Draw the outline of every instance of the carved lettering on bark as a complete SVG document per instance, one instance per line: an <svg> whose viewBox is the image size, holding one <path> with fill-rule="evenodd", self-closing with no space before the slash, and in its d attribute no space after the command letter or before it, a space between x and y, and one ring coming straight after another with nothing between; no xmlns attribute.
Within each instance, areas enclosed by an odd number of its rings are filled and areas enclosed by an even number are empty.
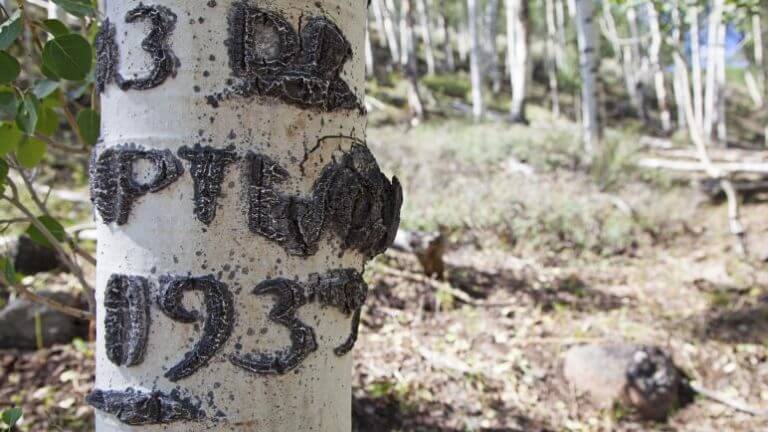
<svg viewBox="0 0 768 432"><path fill-rule="evenodd" d="M118 72L119 62L119 52L115 37L115 27L107 20L103 21L95 43L97 54L96 82L97 89L101 92L114 80L122 90L147 90L160 86L170 77L175 77L179 62L170 46L170 38L175 28L177 21L177 16L168 8L158 5L140 5L126 13L125 22L132 23L142 20L148 20L150 24L150 29L148 34L142 42L142 49L150 55L152 66L152 70L144 77L125 78Z"/></svg>
<svg viewBox="0 0 768 432"><path fill-rule="evenodd" d="M322 111L349 110L357 109L361 114L365 111L362 104L340 75L344 65L352 56L351 46L338 26L323 16L310 17L298 31L280 14L249 5L245 2L238 2L233 5L229 18L230 37L228 41L230 64L235 76L242 79L241 83L221 93L207 97L210 105L217 106L223 100L234 95L243 97L262 96L278 98L284 102L303 108L317 109Z"/></svg>
<svg viewBox="0 0 768 432"><path fill-rule="evenodd" d="M107 357L116 365L125 366L134 366L142 363L146 349L150 322L149 311L149 282L144 278L137 276L128 276L115 274L110 277L105 290L105 341Z"/></svg>
<svg viewBox="0 0 768 432"><path fill-rule="evenodd" d="M231 335L234 323L234 314L233 297L226 285L210 276L192 278L188 277L166 276L160 278L160 292L158 298L159 308L170 318L181 323L194 323L203 319L198 311L190 311L184 307L182 302L185 291L201 291L204 297L205 313L203 330L201 338L197 343L184 357L180 362L172 367L165 373L165 377L172 381L178 381L191 375L206 365L209 361L223 346Z"/></svg>
<svg viewBox="0 0 768 432"><path fill-rule="evenodd" d="M182 158L191 162L190 172L194 183L194 192L195 214L202 223L209 225L215 217L218 198L221 192L221 186L225 175L226 167L239 159L232 146L225 149L218 149L198 144L191 148L184 146L179 149L178 155Z"/></svg>
<svg viewBox="0 0 768 432"><path fill-rule="evenodd" d="M291 255L308 256L317 252L318 242L324 228L329 229L341 238L344 249L355 249L370 258L381 253L393 242L399 223L399 215L402 202L402 190L396 177L391 182L381 173L373 156L363 144L355 144L339 161L335 160L324 168L309 197L289 196L278 191L279 185L288 179L288 172L278 164L266 156L252 153L247 154L246 174L249 181L248 195L249 205L249 227L251 231L278 243Z"/></svg>
<svg viewBox="0 0 768 432"><path fill-rule="evenodd" d="M99 146L94 151L94 157L91 164L91 198L98 213L106 224L116 222L119 226L127 223L133 203L138 198L148 193L158 192L173 183L183 174L184 170L180 160L173 155L169 150L145 150L132 146L121 146L105 149L99 153ZM151 162L154 175L148 182L141 183L136 180L134 174L134 164L141 159Z"/></svg>
<svg viewBox="0 0 768 432"><path fill-rule="evenodd" d="M86 402L95 408L115 416L122 423L133 426L164 424L180 421L194 421L204 418L205 414L189 400L183 399L175 392L168 394L159 391L149 392L143 392L129 388L123 391L109 390L95 390L86 397Z"/></svg>
<svg viewBox="0 0 768 432"><path fill-rule="evenodd" d="M322 305L336 308L348 315L353 315L350 335L344 343L334 349L335 355L342 356L351 350L357 338L357 327L359 323L359 313L367 295L368 288L359 273L351 268L331 271L323 275L311 275L306 283L300 283L282 278L269 280L259 284L253 291L255 295L273 295L276 299L276 303L269 315L271 320L288 328L290 332L291 345L285 349L272 353L250 354L231 354L230 361L234 364L250 371L261 374L284 374L296 368L308 355L317 350L318 346L314 330L297 317L297 310L306 304L317 302Z"/></svg>

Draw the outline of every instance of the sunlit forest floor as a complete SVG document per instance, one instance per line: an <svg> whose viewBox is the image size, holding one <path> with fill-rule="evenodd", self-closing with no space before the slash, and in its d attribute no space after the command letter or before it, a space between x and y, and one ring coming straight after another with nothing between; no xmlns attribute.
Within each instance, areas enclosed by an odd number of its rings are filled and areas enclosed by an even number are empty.
<svg viewBox="0 0 768 432"><path fill-rule="evenodd" d="M415 128L380 119L373 113L367 141L386 173L398 175L405 188L403 229L442 232L447 240L445 281L426 280L415 257L392 250L371 264L367 276L371 289L355 354L353 411L357 431L754 431L766 429L766 422L702 398L679 410L665 423L639 423L620 407L601 409L573 393L562 374L562 353L576 343L622 340L659 345L669 351L683 371L703 386L758 407L768 407L768 273L764 266L746 264L736 257L733 238L728 233L725 205L711 201L689 177L636 169L633 161L643 152L638 131L609 129L605 142L614 149L587 169L580 147L578 123L556 118L532 105L529 126L511 125L501 121L474 125L463 119L436 116ZM79 342L30 353L0 352L0 404L21 404L26 414L22 430L90 430L92 411L82 402L93 381L92 345ZM768 203L755 199L742 208L753 256L768 255ZM73 284L67 275L49 276L47 284Z"/></svg>

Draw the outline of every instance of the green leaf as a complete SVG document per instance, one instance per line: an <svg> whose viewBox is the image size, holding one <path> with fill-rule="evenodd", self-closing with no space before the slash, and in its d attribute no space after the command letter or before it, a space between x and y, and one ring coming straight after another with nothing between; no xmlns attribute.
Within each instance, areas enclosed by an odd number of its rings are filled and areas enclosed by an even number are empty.
<svg viewBox="0 0 768 432"><path fill-rule="evenodd" d="M12 56L4 51L0 51L0 84L5 84L9 83L13 81L19 76L21 69L19 62Z"/></svg>
<svg viewBox="0 0 768 432"><path fill-rule="evenodd" d="M56 132L59 126L59 121L58 114L53 109L46 107L41 107L39 114L37 129L37 132L45 136L49 136Z"/></svg>
<svg viewBox="0 0 768 432"><path fill-rule="evenodd" d="M11 284L16 284L19 280L15 268L13 261L7 256L0 259L0 269L5 279ZM6 416L6 413L11 410L7 410L2 412L1 418L3 423L10 426L15 425L19 418L14 419L12 415Z"/></svg>
<svg viewBox="0 0 768 432"><path fill-rule="evenodd" d="M49 33L56 37L64 35L71 33L70 32L66 25L60 21L56 19L45 19L42 23L45 30Z"/></svg>
<svg viewBox="0 0 768 432"><path fill-rule="evenodd" d="M19 131L15 125L11 123L0 123L0 156L4 156L9 153L16 150L20 141L21 141L23 135L21 131Z"/></svg>
<svg viewBox="0 0 768 432"><path fill-rule="evenodd" d="M86 39L78 34L69 34L57 37L47 42L44 48L42 57L44 66L58 76L67 80L78 81L85 79L91 69L92 63L92 51L91 46Z"/></svg>
<svg viewBox="0 0 768 432"><path fill-rule="evenodd" d="M82 137L86 144L93 147L97 142L100 135L100 117L98 113L91 109L84 109L77 115L77 123Z"/></svg>
<svg viewBox="0 0 768 432"><path fill-rule="evenodd" d="M33 168L41 162L47 150L47 145L42 141L32 137L26 136L21 141L16 151L16 156L19 163L22 167L29 169Z"/></svg>
<svg viewBox="0 0 768 432"><path fill-rule="evenodd" d="M12 91L0 91L0 115L9 119L14 119L18 110L18 102L15 95Z"/></svg>
<svg viewBox="0 0 768 432"><path fill-rule="evenodd" d="M37 219L50 233L57 241L62 242L66 237L65 229L63 227L59 222L52 218L47 216L42 216ZM42 246L51 247L51 245L48 240L38 228L35 224L30 224L25 233L34 241Z"/></svg>
<svg viewBox="0 0 768 432"><path fill-rule="evenodd" d="M38 117L38 113L39 103L33 94L25 94L19 106L16 119L16 123L19 129L29 135L33 135L37 127Z"/></svg>
<svg viewBox="0 0 768 432"><path fill-rule="evenodd" d="M1 417L3 422L9 429L14 427L22 417L22 413L21 409L17 408L11 408L3 411ZM13 267L11 262L11 268Z"/></svg>
<svg viewBox="0 0 768 432"><path fill-rule="evenodd" d="M43 99L53 93L58 88L59 84L57 81L47 79L43 79L36 82L33 89L33 93L38 99Z"/></svg>
<svg viewBox="0 0 768 432"><path fill-rule="evenodd" d="M95 10L92 4L89 0L53 0L54 3L58 5L63 9L73 15L80 17L88 16L93 15Z"/></svg>
<svg viewBox="0 0 768 432"><path fill-rule="evenodd" d="M21 11L17 10L14 14L0 25L0 50L4 50L11 46L21 33L23 26Z"/></svg>

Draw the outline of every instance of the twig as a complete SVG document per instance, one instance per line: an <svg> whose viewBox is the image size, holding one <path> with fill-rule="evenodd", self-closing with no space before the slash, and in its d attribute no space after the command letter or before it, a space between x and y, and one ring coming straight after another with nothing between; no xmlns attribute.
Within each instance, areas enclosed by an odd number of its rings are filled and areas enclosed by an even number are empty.
<svg viewBox="0 0 768 432"><path fill-rule="evenodd" d="M759 417L768 417L768 410L762 410L752 407L741 401L735 400L710 390L704 388L692 382L687 383L691 389L695 392L713 401L729 407L737 411Z"/></svg>
<svg viewBox="0 0 768 432"><path fill-rule="evenodd" d="M32 302L44 305L51 309L81 320L89 321L93 319L93 315L91 312L72 307L61 303L48 297L42 296L32 291L26 286L20 283L12 284L3 276L0 278L6 285L11 286L18 291L19 295L26 298Z"/></svg>
<svg viewBox="0 0 768 432"><path fill-rule="evenodd" d="M376 271L383 274L398 277L416 282L421 283L439 291L444 291L463 302L478 307L503 307L515 305L518 302L501 302L495 303L479 301L474 299L466 293L453 287L448 283L439 281L422 275L407 271L395 269L382 264L376 266Z"/></svg>

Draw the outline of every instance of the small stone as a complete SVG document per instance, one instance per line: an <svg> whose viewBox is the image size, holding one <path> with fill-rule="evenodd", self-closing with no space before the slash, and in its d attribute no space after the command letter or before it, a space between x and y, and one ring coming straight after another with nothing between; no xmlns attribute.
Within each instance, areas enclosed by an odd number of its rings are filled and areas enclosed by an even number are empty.
<svg viewBox="0 0 768 432"><path fill-rule="evenodd" d="M572 348L565 354L564 374L569 383L580 393L587 393L598 406L606 408L618 403L632 410L641 418L647 420L665 420L670 413L678 404L681 382L681 374L669 356L659 347L624 344L607 344L605 345L585 345Z"/></svg>

